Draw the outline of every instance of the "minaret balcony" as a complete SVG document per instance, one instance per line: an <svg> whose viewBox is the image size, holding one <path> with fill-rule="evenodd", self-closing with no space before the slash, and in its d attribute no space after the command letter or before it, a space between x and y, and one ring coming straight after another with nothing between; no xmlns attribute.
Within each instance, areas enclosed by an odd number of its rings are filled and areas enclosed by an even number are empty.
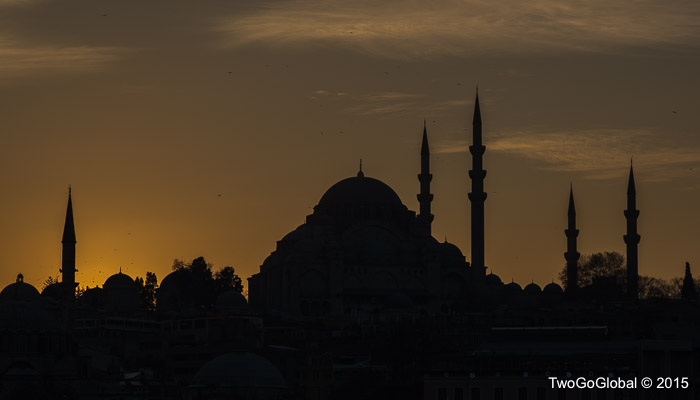
<svg viewBox="0 0 700 400"><path fill-rule="evenodd" d="M482 145L471 145L470 147L469 145L469 150L472 155L483 155L486 149L486 146Z"/></svg>

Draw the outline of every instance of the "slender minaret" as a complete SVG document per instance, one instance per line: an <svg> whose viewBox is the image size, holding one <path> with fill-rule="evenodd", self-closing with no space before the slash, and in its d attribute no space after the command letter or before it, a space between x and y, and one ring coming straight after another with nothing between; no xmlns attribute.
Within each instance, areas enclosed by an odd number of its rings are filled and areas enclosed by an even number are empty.
<svg viewBox="0 0 700 400"><path fill-rule="evenodd" d="M632 165L631 164L627 193L627 208L624 212L627 222L627 234L623 236L627 249L627 295L633 299L638 299L638 244L640 240L640 236L637 232L637 219L640 211L636 209L636 192Z"/></svg>
<svg viewBox="0 0 700 400"><path fill-rule="evenodd" d="M563 253L567 263L567 280L566 291L569 292L575 291L578 287L578 261L580 257L580 254L577 250L577 239L579 231L576 227L576 215L574 202L573 189L571 185L568 210L568 228L564 231L567 238L567 252Z"/></svg>
<svg viewBox="0 0 700 400"><path fill-rule="evenodd" d="M424 126L421 149L421 173L417 175L420 183L420 192L417 196L419 203L419 212L418 219L420 227L422 233L431 236L431 224L434 218L433 214L431 214L431 203L434 196L430 192L430 183L432 179L432 175L430 172L430 159L426 125L425 119L424 122Z"/></svg>
<svg viewBox="0 0 700 400"><path fill-rule="evenodd" d="M471 264L479 274L484 275L486 270L484 256L484 205L487 195L484 191L484 179L487 171L483 169L483 155L486 148L482 143L482 123L477 89L474 111L473 122L473 145L468 148L472 156L472 169L468 172L472 182L472 190L468 195L471 205L471 251L472 255Z"/></svg>
<svg viewBox="0 0 700 400"><path fill-rule="evenodd" d="M76 254L75 256L76 239L73 215L71 193L71 189L69 185L69 193L66 216L62 241L62 267L60 272L62 273L62 282L66 291L74 290L76 286L75 277L76 270L75 266Z"/></svg>

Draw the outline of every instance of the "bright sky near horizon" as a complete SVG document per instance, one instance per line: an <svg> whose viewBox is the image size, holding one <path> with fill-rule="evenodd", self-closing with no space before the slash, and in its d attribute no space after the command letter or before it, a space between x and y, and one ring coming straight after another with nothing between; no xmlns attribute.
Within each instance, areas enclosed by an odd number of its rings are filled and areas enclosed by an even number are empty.
<svg viewBox="0 0 700 400"><path fill-rule="evenodd" d="M634 157L639 210L640 274L667 278L682 275L685 260L700 269L700 24L699 1L506 0L384 1L285 0L270 1L0 0L0 185L5 189L0 199L0 287L13 282L18 272L40 289L42 280L58 274L68 184L72 185L77 241L77 281L95 287L121 268L133 277L152 271L162 280L176 258L189 260L202 255L217 268L231 264L244 277L251 276L284 235L301 224L330 185L357 172L360 157L366 174L391 186L411 210L417 209L420 138L425 117L432 152L434 237L457 244L469 260L468 168L474 88L478 84L484 122L486 213L486 264L505 281L549 283L564 265L566 211L570 181L574 183L581 253L615 250L624 254L625 196L630 157Z"/></svg>

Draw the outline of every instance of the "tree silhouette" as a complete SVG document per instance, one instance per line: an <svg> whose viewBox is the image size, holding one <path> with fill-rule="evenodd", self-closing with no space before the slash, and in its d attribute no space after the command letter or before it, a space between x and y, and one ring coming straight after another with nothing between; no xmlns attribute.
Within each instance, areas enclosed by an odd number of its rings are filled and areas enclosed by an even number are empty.
<svg viewBox="0 0 700 400"><path fill-rule="evenodd" d="M226 266L221 269L215 273L214 277L216 284L218 293L221 293L231 289L235 290L240 293L243 291L242 279L235 273L235 269L230 266Z"/></svg>
<svg viewBox="0 0 700 400"><path fill-rule="evenodd" d="M581 256L578 262L578 287L590 286L597 278L607 278L611 277L616 278L623 282L625 278L625 259L623 255L617 252L613 251L611 252L595 253ZM558 276L564 287L567 287L567 268L566 264Z"/></svg>
<svg viewBox="0 0 700 400"><path fill-rule="evenodd" d="M626 268L624 256L617 252L613 251L609 252L595 253L587 255L582 255L578 263L578 287L585 287L594 284L596 280L603 278L612 278L620 288L624 288L626 280ZM639 298L643 299L656 298L676 298L680 297L680 290L683 280L682 278L674 278L670 281L648 276L639 276ZM559 274L559 278L565 288L567 284L567 268L566 264Z"/></svg>
<svg viewBox="0 0 700 400"><path fill-rule="evenodd" d="M639 298L643 299L656 298L667 298L678 297L674 290L673 284L665 280L657 278L645 276L639 276Z"/></svg>
<svg viewBox="0 0 700 400"><path fill-rule="evenodd" d="M139 295L139 299L141 304L146 310L150 311L154 311L156 306L156 290L158 286L156 274L152 272L147 272L145 280L139 277L136 277L135 282L138 289Z"/></svg>
<svg viewBox="0 0 700 400"><path fill-rule="evenodd" d="M169 276L177 290L179 302L184 306L199 309L207 309L214 305L217 296L223 292L232 289L242 292L243 287L241 278L235 272L235 268L228 266L223 268L214 273L212 271L212 264L207 263L203 257L197 257L189 263L175 258L172 268L174 272Z"/></svg>
<svg viewBox="0 0 700 400"><path fill-rule="evenodd" d="M43 290L49 286L55 284L59 283L59 278L58 276L54 277L50 276L48 278L44 280L42 286L42 290Z"/></svg>

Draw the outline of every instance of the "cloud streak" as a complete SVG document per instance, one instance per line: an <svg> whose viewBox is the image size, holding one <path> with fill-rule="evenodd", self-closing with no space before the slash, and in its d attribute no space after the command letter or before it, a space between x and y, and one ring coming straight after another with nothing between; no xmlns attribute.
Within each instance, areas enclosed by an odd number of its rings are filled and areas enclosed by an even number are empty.
<svg viewBox="0 0 700 400"><path fill-rule="evenodd" d="M577 131L542 132L525 131L506 133L496 133L494 138L486 139L487 151L493 151L516 155L542 162L545 168L562 171L578 172L590 179L608 179L619 178L627 173L626 167L633 155L635 165L644 169L648 181L666 181L688 175L691 166L700 164L700 146L684 146L663 140L657 131L646 129L631 130L619 129L592 129ZM444 141L436 145L436 153L446 153L467 152L469 143L465 141Z"/></svg>
<svg viewBox="0 0 700 400"><path fill-rule="evenodd" d="M524 2L513 0L494 2L482 0L447 0L432 2L409 0L391 0L384 2L361 0L351 2L336 0L294 0L270 3L253 11L229 17L217 23L216 29L225 35L227 43L233 46L258 43L286 46L317 44L341 45L363 52L387 57L408 58L453 55L466 56L488 52L526 52L542 50L616 52L621 47L637 47L696 46L700 39L700 3L693 0L682 0L666 3L650 0L629 0L614 2L603 0L576 0L564 2L557 0L539 0Z"/></svg>
<svg viewBox="0 0 700 400"><path fill-rule="evenodd" d="M388 115L404 113L413 113L420 112L424 114L433 114L456 108L464 107L472 102L465 99L458 99L435 101L431 100L422 94L399 92L376 92L360 94L356 95L343 92L333 93L326 90L317 90L312 92L310 99L314 100L322 97L328 99L334 98L339 101L342 101L344 111L352 114L361 115Z"/></svg>
<svg viewBox="0 0 700 400"><path fill-rule="evenodd" d="M56 46L35 46L25 45L15 41L0 37L0 78L9 78L31 74L39 71L46 72L82 72L95 68L119 58L123 50L111 47L70 46L66 47Z"/></svg>

